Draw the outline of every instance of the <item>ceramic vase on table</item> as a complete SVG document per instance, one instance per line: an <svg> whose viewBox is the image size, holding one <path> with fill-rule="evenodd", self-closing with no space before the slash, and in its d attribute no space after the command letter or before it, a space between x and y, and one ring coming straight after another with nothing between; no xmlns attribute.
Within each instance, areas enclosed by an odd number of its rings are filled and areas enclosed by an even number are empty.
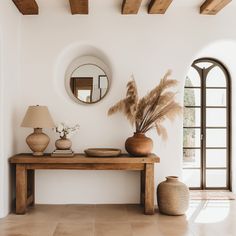
<svg viewBox="0 0 236 236"><path fill-rule="evenodd" d="M131 155L134 156L148 156L151 152L153 148L153 142L151 138L146 137L145 133L137 133L135 132L133 136L128 138L125 143L125 147L127 152Z"/></svg>
<svg viewBox="0 0 236 236"><path fill-rule="evenodd" d="M158 186L157 191L157 198L158 206L160 213L168 215L184 215L187 210L189 206L189 189L184 183L180 182L177 176L168 176L167 178L166 176L166 181L161 182Z"/></svg>
<svg viewBox="0 0 236 236"><path fill-rule="evenodd" d="M70 139L66 138L66 136L61 137L60 139L56 140L55 145L58 150L67 150L71 149L72 143Z"/></svg>

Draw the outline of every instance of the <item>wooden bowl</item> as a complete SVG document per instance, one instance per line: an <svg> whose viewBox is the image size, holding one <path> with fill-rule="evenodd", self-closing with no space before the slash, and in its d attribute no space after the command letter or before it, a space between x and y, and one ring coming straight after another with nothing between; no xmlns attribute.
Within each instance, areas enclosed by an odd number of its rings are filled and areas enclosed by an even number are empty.
<svg viewBox="0 0 236 236"><path fill-rule="evenodd" d="M121 150L120 149L106 148L91 148L84 150L85 154L89 157L115 157L120 156L121 152Z"/></svg>

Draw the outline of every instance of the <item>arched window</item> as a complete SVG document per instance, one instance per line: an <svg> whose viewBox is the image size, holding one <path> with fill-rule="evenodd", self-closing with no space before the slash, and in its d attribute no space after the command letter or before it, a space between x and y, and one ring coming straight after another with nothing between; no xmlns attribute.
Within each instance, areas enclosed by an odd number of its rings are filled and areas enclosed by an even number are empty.
<svg viewBox="0 0 236 236"><path fill-rule="evenodd" d="M194 61L188 73L185 84L184 97L184 109L183 162L183 178L185 183L192 189L231 189L230 173L231 135L231 121L230 112L231 108L230 103L230 76L224 65L217 60L210 58L202 58Z"/></svg>

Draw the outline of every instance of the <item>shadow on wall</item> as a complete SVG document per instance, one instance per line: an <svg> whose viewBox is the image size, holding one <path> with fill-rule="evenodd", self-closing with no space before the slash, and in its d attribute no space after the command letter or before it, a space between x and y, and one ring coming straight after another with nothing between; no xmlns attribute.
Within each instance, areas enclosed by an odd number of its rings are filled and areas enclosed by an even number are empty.
<svg viewBox="0 0 236 236"><path fill-rule="evenodd" d="M10 205L9 208L12 212L13 211L15 210L15 177L16 172L15 170L15 166L10 165L9 168L9 172L8 170L9 176L9 200L10 198L9 205ZM14 153L16 153L17 147L17 138L15 134L15 130L13 128L12 130L12 134L13 140L11 149L12 149ZM15 127L17 123L17 112L16 107L13 112L13 116L11 118L11 123L12 127Z"/></svg>
<svg viewBox="0 0 236 236"><path fill-rule="evenodd" d="M84 56L93 56L98 58L106 64L110 70L112 75L112 65L106 54L95 46L91 46L92 44L81 42L83 43L75 43L68 46L61 51L55 61L56 61L54 67L54 85L53 87L57 89L58 95L62 96L67 98L70 103L70 100L65 89L65 73L67 69L71 63L73 61L77 58Z"/></svg>

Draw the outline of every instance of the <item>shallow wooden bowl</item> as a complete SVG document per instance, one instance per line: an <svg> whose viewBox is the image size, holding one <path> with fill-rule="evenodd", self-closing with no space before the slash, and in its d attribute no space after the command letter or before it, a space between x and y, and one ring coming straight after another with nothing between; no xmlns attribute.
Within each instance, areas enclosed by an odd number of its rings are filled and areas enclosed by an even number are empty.
<svg viewBox="0 0 236 236"><path fill-rule="evenodd" d="M121 150L120 149L106 148L91 148L84 150L85 154L90 157L115 157L120 155L121 154Z"/></svg>

